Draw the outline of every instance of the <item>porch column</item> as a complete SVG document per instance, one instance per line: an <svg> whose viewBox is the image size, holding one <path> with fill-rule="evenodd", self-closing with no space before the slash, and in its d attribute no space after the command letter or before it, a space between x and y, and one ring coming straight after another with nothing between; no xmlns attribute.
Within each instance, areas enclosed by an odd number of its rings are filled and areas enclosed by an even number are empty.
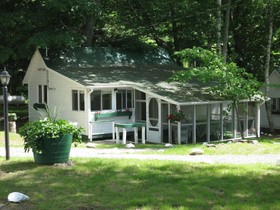
<svg viewBox="0 0 280 210"><path fill-rule="evenodd" d="M255 117L256 120L255 125L256 133L257 137L260 137L260 103L256 102Z"/></svg>
<svg viewBox="0 0 280 210"><path fill-rule="evenodd" d="M178 121L177 124L177 129L178 143L180 146L181 142L181 121ZM181 110L180 109L180 106L177 106L177 111Z"/></svg>
<svg viewBox="0 0 280 210"><path fill-rule="evenodd" d="M92 140L92 128L93 124L92 123L93 119L92 119L93 117L91 113L91 93L94 91L91 89L89 89L85 92L87 92L86 102L87 106L86 104L87 116L87 125L88 127L87 128L88 138L91 142Z"/></svg>
<svg viewBox="0 0 280 210"><path fill-rule="evenodd" d="M221 102L220 107L220 140L223 140L224 133L223 118L223 105Z"/></svg>
<svg viewBox="0 0 280 210"><path fill-rule="evenodd" d="M244 120L243 124L244 128L244 136L245 138L248 137L248 102L244 102L244 111L245 109L244 114Z"/></svg>
<svg viewBox="0 0 280 210"><path fill-rule="evenodd" d="M210 126L211 120L210 122L211 118L211 104L208 104L207 107L207 142L210 142L210 138L211 130Z"/></svg>
<svg viewBox="0 0 280 210"><path fill-rule="evenodd" d="M236 139L237 134L236 127L237 129L236 116L236 111L234 106L232 106L232 122L233 126L232 130L233 134L233 138Z"/></svg>
<svg viewBox="0 0 280 210"><path fill-rule="evenodd" d="M172 143L172 130L170 129L172 129L170 120L168 120L168 142L171 143ZM169 102L168 105L168 117L171 113L170 114L171 111L171 107Z"/></svg>

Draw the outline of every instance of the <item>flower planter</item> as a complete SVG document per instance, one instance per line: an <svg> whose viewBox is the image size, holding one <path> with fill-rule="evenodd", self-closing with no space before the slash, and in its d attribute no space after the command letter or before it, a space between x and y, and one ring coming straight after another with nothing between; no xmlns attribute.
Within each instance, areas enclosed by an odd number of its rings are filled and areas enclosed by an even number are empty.
<svg viewBox="0 0 280 210"><path fill-rule="evenodd" d="M69 159L69 155L70 153L73 135L69 134L66 134L57 139L44 139L43 142L42 148L42 152L38 153L39 152L33 152L34 158L35 163L41 164L50 165L57 163L67 163Z"/></svg>
<svg viewBox="0 0 280 210"><path fill-rule="evenodd" d="M99 120L97 119L106 118L114 117L123 116L128 116L129 119L131 119L132 113L132 111L115 111L117 112L105 113L96 113L94 117L95 121Z"/></svg>

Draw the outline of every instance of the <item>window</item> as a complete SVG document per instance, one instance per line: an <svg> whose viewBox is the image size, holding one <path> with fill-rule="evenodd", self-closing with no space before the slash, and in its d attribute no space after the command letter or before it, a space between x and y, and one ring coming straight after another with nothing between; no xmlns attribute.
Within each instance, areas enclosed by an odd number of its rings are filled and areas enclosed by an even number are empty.
<svg viewBox="0 0 280 210"><path fill-rule="evenodd" d="M103 91L97 90L99 91L93 91L91 94L91 111L95 111L108 110L112 109L112 96L111 91Z"/></svg>
<svg viewBox="0 0 280 210"><path fill-rule="evenodd" d="M91 111L97 111L101 110L101 91L93 91L91 94Z"/></svg>
<svg viewBox="0 0 280 210"><path fill-rule="evenodd" d="M84 91L76 90L72 90L72 110L77 111L84 111L85 109L85 101L84 97L85 97Z"/></svg>
<svg viewBox="0 0 280 210"><path fill-rule="evenodd" d="M271 109L272 107L272 112L275 113L279 113L280 115L280 98L271 98L271 107L272 105Z"/></svg>
<svg viewBox="0 0 280 210"><path fill-rule="evenodd" d="M116 97L117 109L119 110L124 109L133 108L133 94L132 90L118 90L117 95L116 93Z"/></svg>
<svg viewBox="0 0 280 210"><path fill-rule="evenodd" d="M38 102L41 103L46 103L47 105L48 99L48 95L47 91L48 93L47 89L48 91L47 85L38 85Z"/></svg>

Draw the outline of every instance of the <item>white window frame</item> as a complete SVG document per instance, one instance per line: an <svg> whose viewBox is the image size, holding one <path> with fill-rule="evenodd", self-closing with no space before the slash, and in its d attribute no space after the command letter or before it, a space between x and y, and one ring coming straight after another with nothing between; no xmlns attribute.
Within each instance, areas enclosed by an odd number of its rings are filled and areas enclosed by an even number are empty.
<svg viewBox="0 0 280 210"><path fill-rule="evenodd" d="M72 111L85 111L85 92L84 90L80 90L74 89L71 91L72 103ZM74 101L74 91L78 92L77 93L77 99L78 100ZM81 98L82 96L83 98L83 105L80 103L82 103ZM74 109L74 104L75 102L75 107L77 107L77 109Z"/></svg>
<svg viewBox="0 0 280 210"><path fill-rule="evenodd" d="M112 96L112 91L110 90L111 91L107 90L96 90L94 91L98 91L100 95L100 99L99 97L100 103L100 109L93 110L91 109L92 112L96 112L106 110L112 110L113 103ZM108 94L110 95L110 108L106 109L104 109L103 96L104 95L105 95ZM95 92L93 91L91 94L92 94Z"/></svg>
<svg viewBox="0 0 280 210"><path fill-rule="evenodd" d="M39 89L37 89L38 91L38 103L43 103L47 104L48 102L48 89L47 85L43 85L39 84L37 88Z"/></svg>
<svg viewBox="0 0 280 210"><path fill-rule="evenodd" d="M134 91L131 89L119 89L118 92L116 93L116 108L119 110L128 109L134 108ZM119 91L122 91L121 96L121 108L119 108L117 107L118 105L118 99L117 94L120 93ZM131 107L128 107L128 90L131 94ZM123 95L125 95L125 105L123 102Z"/></svg>

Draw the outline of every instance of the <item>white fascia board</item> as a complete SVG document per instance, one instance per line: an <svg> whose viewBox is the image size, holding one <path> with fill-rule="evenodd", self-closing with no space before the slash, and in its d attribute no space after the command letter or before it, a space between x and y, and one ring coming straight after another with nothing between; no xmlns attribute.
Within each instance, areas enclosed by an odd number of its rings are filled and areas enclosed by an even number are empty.
<svg viewBox="0 0 280 210"><path fill-rule="evenodd" d="M121 88L134 88L130 85L105 85L103 86L98 85L94 86L86 86L87 89L96 90L106 89Z"/></svg>
<svg viewBox="0 0 280 210"><path fill-rule="evenodd" d="M147 94L148 94L156 98L158 98L167 102L175 105L179 105L179 102L173 100L163 96L157 94L150 91L148 91L145 89L140 88L136 86L133 86L134 89L144 92Z"/></svg>

